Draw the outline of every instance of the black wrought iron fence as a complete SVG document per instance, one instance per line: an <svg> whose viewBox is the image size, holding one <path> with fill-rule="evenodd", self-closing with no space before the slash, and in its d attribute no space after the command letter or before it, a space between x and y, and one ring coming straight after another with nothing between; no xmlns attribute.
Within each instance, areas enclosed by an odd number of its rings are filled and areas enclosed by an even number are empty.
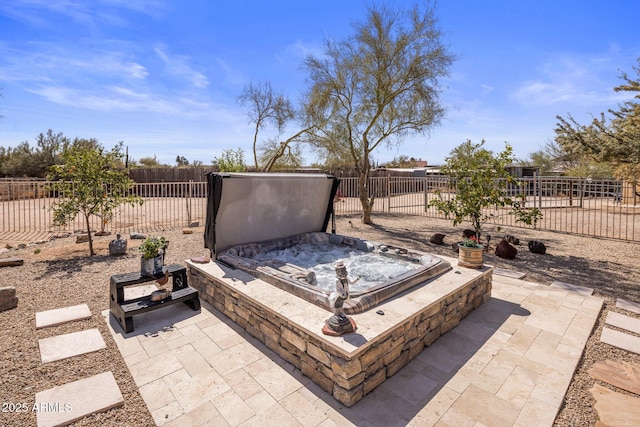
<svg viewBox="0 0 640 427"><path fill-rule="evenodd" d="M527 207L541 209L543 217L536 225L537 229L640 242L640 193L634 185L614 180L596 180L566 177L535 177L521 179L521 185L508 187L509 195L523 197ZM123 233L135 231L148 232L187 226L197 222L204 225L206 214L206 182L192 182L170 183L137 183L130 192L143 198L144 203L140 206L121 205L106 222L99 215L91 218L91 229ZM78 218L63 227L53 225L52 205L68 195L52 192L47 181L0 180L0 239L10 238L35 239L61 232L85 231L86 227L82 218ZM430 203L438 189L446 197L455 197L455 188L446 176L437 175L424 177L375 177L370 179L368 187L369 194L375 196L374 212L399 213L439 218L445 218ZM359 195L358 178L342 178L339 192L334 204L337 215L357 214L362 211ZM491 224L521 227L507 209L492 209L489 213L493 214Z"/></svg>
<svg viewBox="0 0 640 427"><path fill-rule="evenodd" d="M141 196L143 205L122 205L115 209L112 216L108 219L96 214L90 218L91 229L96 231L105 230L115 233L140 232L149 232L188 226L195 223L204 224L206 213L206 182L181 182L177 183L137 183L131 190L131 194ZM84 219L79 215L64 226L54 226L52 209L57 202L73 195L51 190L51 183L45 181L3 180L0 184L0 238L34 240L47 237L53 234L86 230Z"/></svg>
<svg viewBox="0 0 640 427"><path fill-rule="evenodd" d="M536 229L632 241L640 241L640 193L635 185L615 180L597 180L586 178L562 177L530 177L520 179L520 185L508 187L506 191L513 197L519 197L524 201L527 208L539 208L544 217L535 225ZM455 197L455 187L446 176L437 175L424 177L378 177L377 187L383 187L387 190L377 197L373 212L394 212L440 218L446 218L429 204L439 190L444 197ZM362 210L357 195L357 178L342 178L340 189L348 188L353 197L346 197L335 205L337 214L356 214ZM514 227L526 227L516 221L510 210L494 208L486 211L494 216L488 223Z"/></svg>

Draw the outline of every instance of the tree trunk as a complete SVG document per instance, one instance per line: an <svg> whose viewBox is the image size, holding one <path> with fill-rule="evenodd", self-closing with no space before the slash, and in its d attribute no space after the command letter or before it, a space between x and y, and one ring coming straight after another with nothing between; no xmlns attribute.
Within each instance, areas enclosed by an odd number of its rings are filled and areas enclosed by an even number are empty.
<svg viewBox="0 0 640 427"><path fill-rule="evenodd" d="M95 254L94 250L93 249L93 244L90 224L89 215L85 213L85 220L88 236L88 237L90 256L94 256Z"/></svg>
<svg viewBox="0 0 640 427"><path fill-rule="evenodd" d="M359 197L363 210L363 214L361 220L362 224L373 224L371 217L371 215L374 203L374 196L369 197L369 186L368 171L362 171L359 178Z"/></svg>

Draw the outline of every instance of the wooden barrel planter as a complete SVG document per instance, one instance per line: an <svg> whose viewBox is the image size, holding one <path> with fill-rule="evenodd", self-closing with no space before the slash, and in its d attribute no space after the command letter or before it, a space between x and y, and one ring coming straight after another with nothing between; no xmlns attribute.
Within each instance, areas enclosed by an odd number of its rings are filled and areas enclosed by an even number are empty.
<svg viewBox="0 0 640 427"><path fill-rule="evenodd" d="M473 268L478 269L482 268L483 264L483 257L484 247L480 245L474 247L470 247L459 244L459 260L458 265L462 267Z"/></svg>

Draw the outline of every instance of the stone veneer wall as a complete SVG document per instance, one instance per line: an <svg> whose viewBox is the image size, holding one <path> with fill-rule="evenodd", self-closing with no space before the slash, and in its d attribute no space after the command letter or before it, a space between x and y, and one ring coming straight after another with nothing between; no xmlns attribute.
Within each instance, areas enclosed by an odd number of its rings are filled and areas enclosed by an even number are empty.
<svg viewBox="0 0 640 427"><path fill-rule="evenodd" d="M394 329L383 334L350 354L346 353L298 327L286 318L258 303L222 281L188 267L189 284L198 290L201 297L283 358L301 370L304 374L346 406L350 407L407 364L427 346L431 345L436 339L460 323L463 318L491 297L492 269L459 288L453 293L405 320Z"/></svg>

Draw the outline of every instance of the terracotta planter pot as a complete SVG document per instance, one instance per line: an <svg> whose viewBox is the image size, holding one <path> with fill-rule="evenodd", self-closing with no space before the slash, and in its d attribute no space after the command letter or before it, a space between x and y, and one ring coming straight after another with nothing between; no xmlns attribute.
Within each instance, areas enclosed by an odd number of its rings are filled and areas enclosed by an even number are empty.
<svg viewBox="0 0 640 427"><path fill-rule="evenodd" d="M458 265L462 267L473 268L478 269L482 268L483 264L483 257L484 247L480 245L473 247L463 246L462 244L458 244L459 250L459 260Z"/></svg>

